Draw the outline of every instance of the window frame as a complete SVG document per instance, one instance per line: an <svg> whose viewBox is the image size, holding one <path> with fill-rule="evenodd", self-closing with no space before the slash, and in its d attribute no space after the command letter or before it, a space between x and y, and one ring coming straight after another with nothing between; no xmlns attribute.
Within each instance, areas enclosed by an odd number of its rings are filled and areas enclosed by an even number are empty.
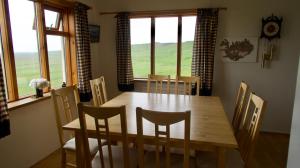
<svg viewBox="0 0 300 168"><path fill-rule="evenodd" d="M76 48L75 37L75 21L73 8L74 4L66 1L50 0L48 1L33 1L35 8L35 16L37 24L36 26L38 37L38 44L40 64L41 77L51 81L49 66L48 54L47 45L47 41L46 36L48 35L63 36L65 39L65 57L66 77L67 87L76 84L78 80L77 75ZM20 97L18 93L18 89L17 80L15 60L12 39L12 35L11 28L9 11L8 0L0 0L0 25L2 33L1 40L2 40L5 69L5 73L7 84L8 102L10 102L26 98L33 95L28 96ZM47 29L45 22L45 17L44 10L59 11L63 28L63 30L55 29ZM44 92L49 92L51 87L44 89Z"/></svg>
<svg viewBox="0 0 300 168"><path fill-rule="evenodd" d="M170 17L177 17L178 19L178 23L177 42L177 57L176 72L176 76L181 76L181 71L182 51L182 17L193 16L197 16L197 14L195 13L187 12L179 13L175 13L163 12L161 13L151 12L149 13L133 13L129 15L130 19L145 18L151 18L151 38L150 61L150 71L152 75L155 74L155 18ZM135 80L142 79L147 79L145 78L136 78L134 77Z"/></svg>

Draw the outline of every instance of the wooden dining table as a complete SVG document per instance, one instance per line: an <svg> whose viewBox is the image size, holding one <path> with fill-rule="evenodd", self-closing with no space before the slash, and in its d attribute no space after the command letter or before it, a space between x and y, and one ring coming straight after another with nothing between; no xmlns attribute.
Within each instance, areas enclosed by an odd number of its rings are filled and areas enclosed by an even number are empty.
<svg viewBox="0 0 300 168"><path fill-rule="evenodd" d="M235 138L233 130L222 105L220 98L215 96L193 96L169 94L141 93L142 92L124 92L102 105L105 107L126 105L126 112L128 135L129 142L135 142L137 137L136 114L136 107L140 107L151 110L169 112L183 112L187 110L191 110L190 148L196 150L214 149L217 153L217 163L218 167L225 167L226 161L225 151L229 149L235 149L239 147ZM63 127L64 130L70 130L75 132L76 146L76 157L81 159L76 159L77 167L84 167L84 159L79 119L76 119ZM184 123L180 122L171 126L170 134L171 146L178 147L183 147L184 135ZM114 117L109 120L110 135L112 140L118 141L121 137L120 121L118 117ZM144 134L145 142L152 144L155 135L154 132L154 125L144 119ZM95 136L95 130L94 119L86 115L86 121L88 133L91 137Z"/></svg>

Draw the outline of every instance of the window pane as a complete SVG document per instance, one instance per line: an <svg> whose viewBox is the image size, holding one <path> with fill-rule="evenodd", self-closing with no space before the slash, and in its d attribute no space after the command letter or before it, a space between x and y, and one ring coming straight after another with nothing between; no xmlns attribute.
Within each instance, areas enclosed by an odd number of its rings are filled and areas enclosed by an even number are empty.
<svg viewBox="0 0 300 168"><path fill-rule="evenodd" d="M51 88L59 88L61 87L63 82L66 82L65 60L64 40L64 37L51 35L47 35L48 54L49 64L50 74L50 78Z"/></svg>
<svg viewBox="0 0 300 168"><path fill-rule="evenodd" d="M45 16L45 20L46 24L45 22L47 28L52 28L57 29L58 27L59 25L60 27L60 17L59 19L60 14L59 13L55 11L47 10L46 9L44 10Z"/></svg>
<svg viewBox="0 0 300 168"><path fill-rule="evenodd" d="M171 75L171 78L176 78L177 60L177 44L178 22L178 18L176 17L168 17L166 18L156 18L155 21L155 74L160 75Z"/></svg>
<svg viewBox="0 0 300 168"><path fill-rule="evenodd" d="M196 17L197 16L189 16L187 17L182 17L182 47L181 66L181 75L184 76L191 76L191 66L192 60L193 44L195 31Z"/></svg>
<svg viewBox="0 0 300 168"><path fill-rule="evenodd" d="M9 4L9 7L11 24L13 43L15 59L17 79L19 96L21 97L33 94L35 93L35 90L29 87L29 83L31 79L36 78L40 78L40 74L39 55L37 39L37 32L33 28L32 21L34 18L35 11L33 2L26 0L8 0Z"/></svg>
<svg viewBox="0 0 300 168"><path fill-rule="evenodd" d="M150 73L150 63L151 43L151 19L149 18L144 18L140 19L131 19L130 22L131 26L130 31L131 29L131 52L133 69L134 77L137 78L147 78Z"/></svg>
<svg viewBox="0 0 300 168"><path fill-rule="evenodd" d="M0 61L3 75L4 85L5 86L6 98L8 98L7 86L6 79L5 74L6 76L5 72L4 59L3 49L2 42L1 29L0 32L0 55L1 63Z"/></svg>

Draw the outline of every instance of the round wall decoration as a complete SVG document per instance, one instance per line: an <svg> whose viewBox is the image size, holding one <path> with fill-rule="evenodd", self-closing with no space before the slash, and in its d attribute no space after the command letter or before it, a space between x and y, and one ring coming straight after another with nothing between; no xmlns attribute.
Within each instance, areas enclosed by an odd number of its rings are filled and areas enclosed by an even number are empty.
<svg viewBox="0 0 300 168"><path fill-rule="evenodd" d="M271 40L275 38L280 38L280 35L282 20L283 19L273 15L265 19L263 17L262 22L262 27L261 38L268 38L266 39Z"/></svg>

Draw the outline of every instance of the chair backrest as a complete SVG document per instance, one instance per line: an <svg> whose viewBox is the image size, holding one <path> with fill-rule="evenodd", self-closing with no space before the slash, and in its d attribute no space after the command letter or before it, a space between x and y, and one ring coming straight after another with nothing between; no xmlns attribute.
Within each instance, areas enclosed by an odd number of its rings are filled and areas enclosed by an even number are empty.
<svg viewBox="0 0 300 168"><path fill-rule="evenodd" d="M77 117L77 111L76 104L80 101L77 88L75 84L74 86L70 86L58 89L52 89L51 92L51 97L53 102L55 113L56 118L56 122L58 130L61 147L64 145L65 141L65 136L62 127L63 125L72 121Z"/></svg>
<svg viewBox="0 0 300 168"><path fill-rule="evenodd" d="M140 168L144 167L144 149L143 126L143 118L149 121L155 125L155 135L156 157L156 167L159 167L160 163L159 150L160 146L164 146L166 150L166 167L170 168L170 125L183 121L185 122L184 131L184 167L189 167L190 141L190 111L182 112L161 112L155 111L145 110L139 107L136 108L137 128L137 137L139 165ZM159 126L164 126L166 131L159 130Z"/></svg>
<svg viewBox="0 0 300 168"><path fill-rule="evenodd" d="M105 81L103 76L100 76L102 77L96 79L90 80L90 84L92 92L93 98L94 106L99 106L105 103L106 101L107 103L107 94L106 90Z"/></svg>
<svg viewBox="0 0 300 168"><path fill-rule="evenodd" d="M85 156L87 156L86 165L89 168L91 167L91 160L92 160L89 149L88 136L86 121L86 114L94 118L96 133L98 141L99 153L100 155L101 167L104 167L104 160L103 153L102 149L103 143L100 142L103 140L107 140L105 144L108 148L108 152L110 167L113 167L113 159L111 146L111 142L109 126L109 118L111 118L120 115L120 120L122 139L123 153L124 163L125 167L129 167L129 160L128 137L127 133L126 110L126 106L112 107L99 107L84 105L80 103L76 106L78 107L79 117L81 128L83 138L84 150ZM101 123L98 121L103 121Z"/></svg>
<svg viewBox="0 0 300 168"><path fill-rule="evenodd" d="M239 145L239 149L244 162L246 166L246 168L250 164L253 154L255 147L256 142L259 134L259 130L262 122L262 117L265 111L266 106L266 102L264 100L253 93L250 93L249 99L245 114L246 117L243 120L242 125L242 129L239 133L237 139Z"/></svg>
<svg viewBox="0 0 300 168"><path fill-rule="evenodd" d="M236 100L235 104L233 120L232 119L232 124L235 134L237 134L240 128L243 117L246 117L243 114L244 109L245 105L245 98L247 93L249 89L249 87L246 83L242 81L240 84Z"/></svg>
<svg viewBox="0 0 300 168"><path fill-rule="evenodd" d="M192 89L193 85L196 85L196 95L199 95L200 89L200 78L195 76L178 76L176 77L175 88L175 94L180 94L180 90L179 83L182 82L183 82L183 94L188 95L192 95Z"/></svg>
<svg viewBox="0 0 300 168"><path fill-rule="evenodd" d="M151 82L154 81L155 83L155 93L162 93L163 91L163 81L166 81L166 93L168 94L170 91L170 75L154 75L150 74L148 75L147 86L147 92L150 93L151 91Z"/></svg>

